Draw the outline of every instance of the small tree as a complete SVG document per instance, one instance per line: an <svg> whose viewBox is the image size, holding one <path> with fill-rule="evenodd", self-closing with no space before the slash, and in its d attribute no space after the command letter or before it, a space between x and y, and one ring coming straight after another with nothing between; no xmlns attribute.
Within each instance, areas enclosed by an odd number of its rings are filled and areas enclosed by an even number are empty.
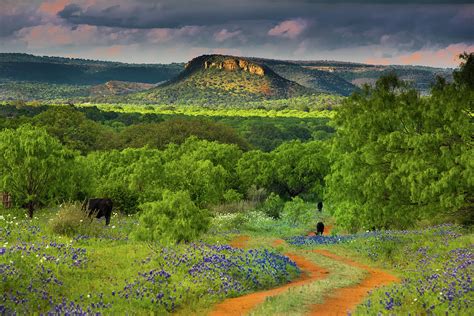
<svg viewBox="0 0 474 316"><path fill-rule="evenodd" d="M136 231L131 234L138 240L158 241L166 244L178 242L188 242L198 237L200 233L206 231L210 222L208 210L199 209L193 202L188 192L184 191L173 192L169 191L164 191L162 201L146 203L141 205L142 212L139 225Z"/></svg>
<svg viewBox="0 0 474 316"><path fill-rule="evenodd" d="M44 129L36 128L29 125L25 125L15 130L8 129L0 132L0 174L0 187L1 191L9 192L13 197L15 204L27 207L29 216L33 218L33 213L36 207L61 196L72 194L71 186L72 182L66 174L72 165L75 157L73 152L66 149L60 144L58 140L48 135Z"/></svg>

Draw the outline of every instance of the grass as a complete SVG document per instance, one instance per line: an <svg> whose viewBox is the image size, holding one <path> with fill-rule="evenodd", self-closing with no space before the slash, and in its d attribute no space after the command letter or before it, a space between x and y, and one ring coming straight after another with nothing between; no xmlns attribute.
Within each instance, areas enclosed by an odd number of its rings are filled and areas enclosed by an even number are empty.
<svg viewBox="0 0 474 316"><path fill-rule="evenodd" d="M469 232L456 225L445 224L411 231L391 231L373 232L348 236L335 244L325 245L326 241L314 238L310 239L311 243L306 242L301 239L291 240L303 249L326 248L337 254L360 262L390 270L401 278L403 282L393 284L373 291L354 313L358 315L378 315L383 314L392 315L421 314L436 315L441 314L472 315L474 303L474 296L471 277L474 271L474 258L473 254L474 236Z"/></svg>
<svg viewBox="0 0 474 316"><path fill-rule="evenodd" d="M279 254L291 252L304 257L329 272L326 277L302 286L292 288L273 298L267 298L265 302L252 311L252 315L287 314L298 315L306 313L313 304L322 303L326 295L337 289L359 283L366 275L366 271L309 251L313 249L326 249L340 256L372 266L384 268L403 279L401 284L395 284L373 291L354 313L359 315L400 314L440 314L471 315L474 302L472 282L474 237L472 233L454 225L444 225L411 231L395 231L373 232L348 236L330 244L324 239L333 240L332 236L321 238L308 237L290 238L296 235L303 236L312 228L310 224L322 219L328 224L331 219L328 214L312 214L311 222L289 225L283 220L270 220L260 213L240 218L244 221L238 227L219 224L203 237L203 243L165 247L129 240L128 236L138 222L134 216L114 216L110 228L94 219L93 227L101 227L94 235L86 235L82 227L76 235L59 235L51 229L51 220L57 216L57 209L39 211L33 220L29 220L18 210L0 210L0 272L1 278L0 313L16 312L22 314L55 312L60 313L98 312L103 313L153 313L203 314L209 311L215 303L227 298L281 285L298 276L298 270ZM237 235L250 235L247 250L234 249L225 245ZM274 244L275 238L283 238L292 243Z"/></svg>
<svg viewBox="0 0 474 316"><path fill-rule="evenodd" d="M287 282L298 275L298 270L291 261L277 253L263 249L251 251L244 251L224 245L225 236L210 236L214 244L201 243L176 245L172 247L167 247L132 241L127 238L137 220L133 217L114 217L110 227L104 227L102 233L94 236L83 235L82 227L78 236L66 236L55 234L51 228L50 221L58 216L55 210L40 211L33 221L19 215L21 210L0 211L0 268L2 277L0 304L0 313L31 313L35 312L76 313L146 313L153 311L160 314L176 311L184 306L188 309L201 310L224 298L271 287Z"/></svg>

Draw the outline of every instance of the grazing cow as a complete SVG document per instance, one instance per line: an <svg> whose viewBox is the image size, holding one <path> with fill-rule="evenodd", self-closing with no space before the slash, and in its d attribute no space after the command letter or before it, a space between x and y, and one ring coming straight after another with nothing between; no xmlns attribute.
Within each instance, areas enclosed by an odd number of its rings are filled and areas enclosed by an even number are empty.
<svg viewBox="0 0 474 316"><path fill-rule="evenodd" d="M318 222L316 226L316 235L323 235L324 231L324 224L322 222Z"/></svg>
<svg viewBox="0 0 474 316"><path fill-rule="evenodd" d="M317 207L319 212L321 212L323 207L323 202L321 201L317 203Z"/></svg>
<svg viewBox="0 0 474 316"><path fill-rule="evenodd" d="M109 225L112 211L113 204L111 199L103 198L92 198L94 199L89 199L85 204L84 202L83 209L89 210L89 212L88 216L90 216L94 213L97 213L96 218L106 217L106 225Z"/></svg>

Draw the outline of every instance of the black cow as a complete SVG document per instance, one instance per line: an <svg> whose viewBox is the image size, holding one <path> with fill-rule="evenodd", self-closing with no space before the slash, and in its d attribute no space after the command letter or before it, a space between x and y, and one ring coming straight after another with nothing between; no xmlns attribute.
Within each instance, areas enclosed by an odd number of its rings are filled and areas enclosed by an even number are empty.
<svg viewBox="0 0 474 316"><path fill-rule="evenodd" d="M88 216L90 216L95 213L97 213L96 218L106 217L106 225L109 225L113 207L112 200L107 198L93 198L91 199L90 199L84 203L83 208L89 210L89 212Z"/></svg>
<svg viewBox="0 0 474 316"><path fill-rule="evenodd" d="M324 224L322 222L318 222L316 226L316 235L323 235L324 231Z"/></svg>
<svg viewBox="0 0 474 316"><path fill-rule="evenodd" d="M323 207L323 203L321 200L319 203L318 201L317 207L319 212L321 212Z"/></svg>

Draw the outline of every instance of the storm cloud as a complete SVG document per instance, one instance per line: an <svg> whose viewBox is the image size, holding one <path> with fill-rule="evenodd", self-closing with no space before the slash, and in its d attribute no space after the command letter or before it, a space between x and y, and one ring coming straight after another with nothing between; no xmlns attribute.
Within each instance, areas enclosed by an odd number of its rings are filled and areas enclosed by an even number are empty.
<svg viewBox="0 0 474 316"><path fill-rule="evenodd" d="M414 63L444 66L454 66L456 62L451 55L456 55L460 49L471 49L474 45L474 1L389 1L376 1L242 0L237 1L223 0L186 1L182 0L35 0L0 0L0 50L7 51L21 48L29 52L45 54L49 53L139 62L158 62L183 61L201 53L226 52L251 56L291 59L336 59L357 61Z"/></svg>

